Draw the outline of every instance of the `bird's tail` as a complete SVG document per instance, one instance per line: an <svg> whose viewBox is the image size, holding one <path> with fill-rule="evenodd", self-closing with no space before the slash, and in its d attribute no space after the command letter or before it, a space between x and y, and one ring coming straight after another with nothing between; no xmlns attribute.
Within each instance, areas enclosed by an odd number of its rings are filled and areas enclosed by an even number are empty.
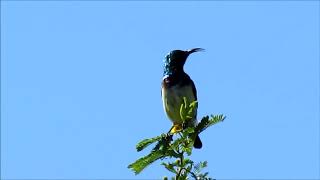
<svg viewBox="0 0 320 180"><path fill-rule="evenodd" d="M197 135L194 142L194 148L200 149L202 147L202 143L199 136Z"/></svg>

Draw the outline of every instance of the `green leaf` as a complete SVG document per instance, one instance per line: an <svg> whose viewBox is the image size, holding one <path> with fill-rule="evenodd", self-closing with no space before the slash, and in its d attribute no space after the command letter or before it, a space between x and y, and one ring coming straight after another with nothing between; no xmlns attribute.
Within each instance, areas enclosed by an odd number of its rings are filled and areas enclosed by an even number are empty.
<svg viewBox="0 0 320 180"><path fill-rule="evenodd" d="M138 152L144 149L151 144L155 142L160 140L163 136L163 134L161 135L153 138L147 139L145 139L139 142L136 146L136 148Z"/></svg>
<svg viewBox="0 0 320 180"><path fill-rule="evenodd" d="M193 165L194 163L194 162L188 158L185 158L183 161L183 165L188 165L186 164Z"/></svg>
<svg viewBox="0 0 320 180"><path fill-rule="evenodd" d="M184 100L180 107L180 116L183 122L187 121L186 120L186 113L187 115L186 110L186 103L185 105L186 101L186 99L184 96Z"/></svg>
<svg viewBox="0 0 320 180"><path fill-rule="evenodd" d="M182 131L183 138L184 137L188 137L189 135L190 134L194 132L195 132L195 127L189 127L185 129Z"/></svg>
<svg viewBox="0 0 320 180"><path fill-rule="evenodd" d="M192 101L194 102L190 103L189 107L193 109L197 107L198 106L198 102L196 101Z"/></svg>
<svg viewBox="0 0 320 180"><path fill-rule="evenodd" d="M187 153L187 154L189 157L192 153L193 146L192 148L191 143L188 144L191 144L187 147L182 147L182 151Z"/></svg>
<svg viewBox="0 0 320 180"><path fill-rule="evenodd" d="M207 128L213 125L219 123L217 122L222 122L225 118L225 116L221 114L222 115L218 115L214 116L212 114L210 119L209 120L209 116L207 116L203 117L201 121L198 124L196 128L196 132L200 133L206 129Z"/></svg>
<svg viewBox="0 0 320 180"><path fill-rule="evenodd" d="M135 173L136 175L140 173L142 170L155 161L163 157L163 153L162 153L159 151L152 151L151 153L146 156L143 157L139 159L133 163L128 166L128 168L132 169Z"/></svg>
<svg viewBox="0 0 320 180"><path fill-rule="evenodd" d="M166 169L175 174L177 173L176 169L175 168L174 169L175 165L171 163L161 163L161 165L163 165Z"/></svg>
<svg viewBox="0 0 320 180"><path fill-rule="evenodd" d="M203 161L205 162L200 162L200 167L203 168L207 167L207 161Z"/></svg>
<svg viewBox="0 0 320 180"><path fill-rule="evenodd" d="M201 165L202 164L198 163L194 165L194 171L197 175L201 170Z"/></svg>
<svg viewBox="0 0 320 180"><path fill-rule="evenodd" d="M180 145L185 141L185 138L181 137L177 139L170 145L170 149L176 150L180 149ZM177 157L179 157L178 155Z"/></svg>
<svg viewBox="0 0 320 180"><path fill-rule="evenodd" d="M197 110L198 102L197 101L193 101L193 102L189 104L188 109L187 113L188 111L187 117L189 117L189 119L193 119L191 118L195 117L195 111Z"/></svg>
<svg viewBox="0 0 320 180"><path fill-rule="evenodd" d="M188 106L188 102L186 97L183 97L184 110L185 108L186 110Z"/></svg>

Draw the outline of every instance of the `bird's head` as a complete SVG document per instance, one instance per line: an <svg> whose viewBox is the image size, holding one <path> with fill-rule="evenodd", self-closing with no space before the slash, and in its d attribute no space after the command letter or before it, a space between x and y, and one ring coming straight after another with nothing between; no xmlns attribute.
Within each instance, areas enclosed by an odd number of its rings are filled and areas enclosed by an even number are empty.
<svg viewBox="0 0 320 180"><path fill-rule="evenodd" d="M187 51L179 50L174 50L169 53L165 56L164 63L164 76L169 75L171 75L175 73L183 72L183 67L189 55L195 52L203 51L205 49L199 48L192 48L194 49L186 50Z"/></svg>

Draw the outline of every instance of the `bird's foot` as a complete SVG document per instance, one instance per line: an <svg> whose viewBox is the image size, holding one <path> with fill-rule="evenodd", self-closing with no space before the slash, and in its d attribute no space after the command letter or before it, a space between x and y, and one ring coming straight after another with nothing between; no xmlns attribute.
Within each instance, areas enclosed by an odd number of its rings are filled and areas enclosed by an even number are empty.
<svg viewBox="0 0 320 180"><path fill-rule="evenodd" d="M173 125L173 126L170 131L170 133L174 134L175 133L179 132L183 130L183 125L181 124L177 124Z"/></svg>

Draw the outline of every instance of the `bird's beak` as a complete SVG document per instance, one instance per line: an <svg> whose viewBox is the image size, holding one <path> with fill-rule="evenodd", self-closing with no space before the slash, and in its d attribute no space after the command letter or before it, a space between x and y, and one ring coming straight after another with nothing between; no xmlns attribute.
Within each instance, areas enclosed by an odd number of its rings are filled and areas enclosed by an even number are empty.
<svg viewBox="0 0 320 180"><path fill-rule="evenodd" d="M194 49L187 50L188 55L189 55L195 52L203 51L206 49L200 48L192 48Z"/></svg>

